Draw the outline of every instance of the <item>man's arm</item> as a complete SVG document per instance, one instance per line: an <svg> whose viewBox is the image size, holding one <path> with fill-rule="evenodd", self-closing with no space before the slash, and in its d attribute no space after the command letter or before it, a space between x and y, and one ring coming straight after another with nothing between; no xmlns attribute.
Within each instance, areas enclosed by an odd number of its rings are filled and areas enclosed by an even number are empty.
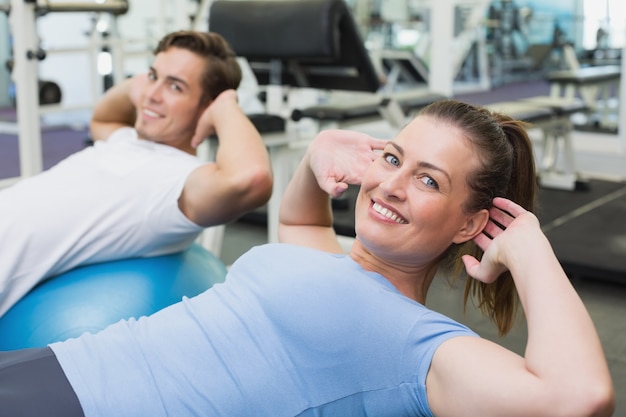
<svg viewBox="0 0 626 417"><path fill-rule="evenodd" d="M107 139L111 133L121 127L130 126L134 126L136 119L136 110L134 100L134 96L138 84L142 82L146 75L142 74L122 82L110 88L101 98L95 106L90 123L90 129L92 137L94 141Z"/></svg>
<svg viewBox="0 0 626 417"><path fill-rule="evenodd" d="M273 180L268 152L259 133L238 104L236 92L232 89L221 93L204 112L200 118L192 144L196 145L210 133L215 132L218 138L218 145L215 163L204 165L193 171L187 180L179 202L180 209L191 221L206 227L233 221L244 213L265 204L271 196Z"/></svg>

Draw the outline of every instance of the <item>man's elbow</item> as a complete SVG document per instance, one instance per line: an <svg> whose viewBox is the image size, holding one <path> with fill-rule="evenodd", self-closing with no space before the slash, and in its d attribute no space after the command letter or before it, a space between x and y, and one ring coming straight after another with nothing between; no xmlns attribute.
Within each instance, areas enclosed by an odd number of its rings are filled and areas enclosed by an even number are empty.
<svg viewBox="0 0 626 417"><path fill-rule="evenodd" d="M250 171L247 177L245 188L246 200L248 201L249 209L253 209L261 206L267 203L272 195L273 187L273 177L271 169L263 167Z"/></svg>

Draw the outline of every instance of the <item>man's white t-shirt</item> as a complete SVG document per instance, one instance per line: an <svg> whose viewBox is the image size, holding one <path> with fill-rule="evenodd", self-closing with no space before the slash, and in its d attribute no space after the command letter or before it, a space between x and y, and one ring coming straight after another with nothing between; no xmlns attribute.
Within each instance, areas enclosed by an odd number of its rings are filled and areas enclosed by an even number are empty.
<svg viewBox="0 0 626 417"><path fill-rule="evenodd" d="M41 280L81 265L123 258L155 256L180 251L193 242L203 228L187 219L179 209L178 200L188 175L205 161L173 147L138 138L133 128L120 128L105 141L97 141L94 145L68 157L52 168L38 175L23 180L0 192L0 316Z"/></svg>

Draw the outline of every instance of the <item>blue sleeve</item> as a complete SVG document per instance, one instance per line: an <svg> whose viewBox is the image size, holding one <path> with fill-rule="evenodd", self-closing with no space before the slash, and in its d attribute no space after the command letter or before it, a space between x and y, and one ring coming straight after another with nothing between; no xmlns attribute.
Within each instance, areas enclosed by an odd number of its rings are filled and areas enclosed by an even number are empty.
<svg viewBox="0 0 626 417"><path fill-rule="evenodd" d="M451 319L439 313L430 310L420 317L413 330L412 336L407 345L406 355L404 361L407 367L413 366L415 370L414 381L415 382L414 403L415 410L419 415L432 416L427 398L426 379L436 350L446 341L452 338L462 336L479 337L477 334L466 326Z"/></svg>

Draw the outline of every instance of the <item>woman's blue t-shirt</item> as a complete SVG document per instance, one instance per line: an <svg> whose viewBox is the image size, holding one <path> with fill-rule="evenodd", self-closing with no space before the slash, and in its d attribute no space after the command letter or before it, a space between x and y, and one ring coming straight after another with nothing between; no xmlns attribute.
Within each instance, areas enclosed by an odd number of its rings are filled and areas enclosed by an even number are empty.
<svg viewBox="0 0 626 417"><path fill-rule="evenodd" d="M431 416L426 397L425 380L434 352L442 342L452 337L476 334L464 326L404 296L381 275L363 269L347 255L333 255L315 250L286 244L270 244L253 248L232 265L225 282L193 298L186 299L151 316L117 323L98 333L51 345L80 401L86 416L229 416L343 416Z"/></svg>

